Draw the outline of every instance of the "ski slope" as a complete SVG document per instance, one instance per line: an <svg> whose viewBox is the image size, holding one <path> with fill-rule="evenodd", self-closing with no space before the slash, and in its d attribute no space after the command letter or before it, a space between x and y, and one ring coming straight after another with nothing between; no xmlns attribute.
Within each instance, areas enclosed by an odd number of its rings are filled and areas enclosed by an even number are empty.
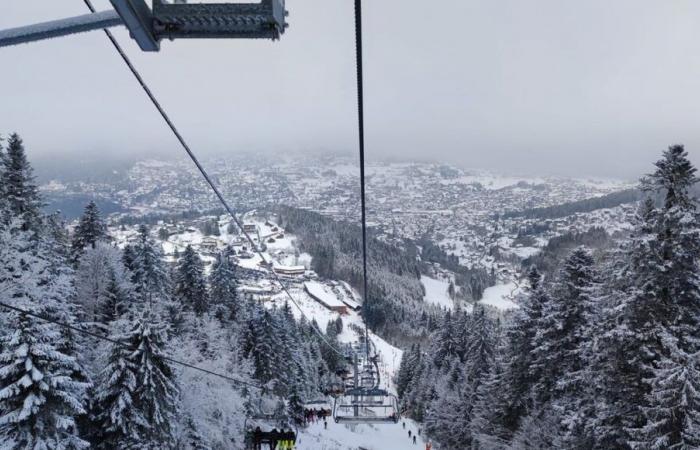
<svg viewBox="0 0 700 450"><path fill-rule="evenodd" d="M434 279L423 275L421 278L421 282L424 286L426 291L424 301L452 310L454 307L454 301L449 297L448 292L449 282L447 281Z"/></svg>
<svg viewBox="0 0 700 450"><path fill-rule="evenodd" d="M331 420L328 421L328 429L324 429L323 422L310 425L307 429L300 430L296 448L300 450L357 450L361 448L368 450L408 450L413 449L424 450L426 442L418 435L416 445L408 436L409 429L413 434L417 432L419 426L410 419L403 419L397 424L375 424L371 425L363 424L337 424ZM405 421L405 429L401 426Z"/></svg>

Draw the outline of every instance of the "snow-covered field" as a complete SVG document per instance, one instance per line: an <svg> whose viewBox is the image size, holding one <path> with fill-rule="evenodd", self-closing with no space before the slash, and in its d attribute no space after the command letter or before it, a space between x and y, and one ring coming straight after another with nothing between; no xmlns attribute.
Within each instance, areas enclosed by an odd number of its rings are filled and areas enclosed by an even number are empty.
<svg viewBox="0 0 700 450"><path fill-rule="evenodd" d="M519 287L513 282L500 284L490 287L485 290L482 298L479 303L489 305L501 310L506 310L518 308L518 305L512 301L514 295L518 293Z"/></svg>

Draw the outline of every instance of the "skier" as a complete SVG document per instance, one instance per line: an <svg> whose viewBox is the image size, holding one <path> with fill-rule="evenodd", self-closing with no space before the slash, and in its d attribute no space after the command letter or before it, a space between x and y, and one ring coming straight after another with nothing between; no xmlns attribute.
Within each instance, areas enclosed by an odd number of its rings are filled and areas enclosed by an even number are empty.
<svg viewBox="0 0 700 450"><path fill-rule="evenodd" d="M273 429L270 433L270 448L274 450L277 446L278 441L280 437L280 435L277 429L273 427Z"/></svg>
<svg viewBox="0 0 700 450"><path fill-rule="evenodd" d="M324 429L328 430L327 429L327 426L328 424L326 420L324 418Z"/></svg>
<svg viewBox="0 0 700 450"><path fill-rule="evenodd" d="M411 430L409 430L408 433L409 440L411 438L411 434L412 434Z"/></svg>
<svg viewBox="0 0 700 450"><path fill-rule="evenodd" d="M404 421L402 424L403 425L403 429L407 428L406 427L406 425Z"/></svg>
<svg viewBox="0 0 700 450"><path fill-rule="evenodd" d="M253 435L254 443L254 448L255 450L259 450L261 449L262 431L260 427L258 425L254 431Z"/></svg>
<svg viewBox="0 0 700 450"><path fill-rule="evenodd" d="M415 446L416 442L416 435L414 435L413 438L413 443Z"/></svg>

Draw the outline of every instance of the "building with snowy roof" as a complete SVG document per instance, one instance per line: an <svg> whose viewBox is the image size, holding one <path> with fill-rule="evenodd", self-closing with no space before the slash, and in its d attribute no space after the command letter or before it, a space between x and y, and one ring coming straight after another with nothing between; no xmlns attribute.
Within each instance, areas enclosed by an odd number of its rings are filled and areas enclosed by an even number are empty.
<svg viewBox="0 0 700 450"><path fill-rule="evenodd" d="M337 298L337 296L329 289L319 282L313 281L304 282L304 288L308 295L316 301L328 309L342 314L347 314L347 305Z"/></svg>

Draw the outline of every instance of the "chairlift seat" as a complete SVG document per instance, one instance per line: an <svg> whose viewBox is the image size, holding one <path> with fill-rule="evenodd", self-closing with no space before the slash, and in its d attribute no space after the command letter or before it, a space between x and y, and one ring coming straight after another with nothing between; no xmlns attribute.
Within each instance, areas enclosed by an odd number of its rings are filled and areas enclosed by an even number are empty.
<svg viewBox="0 0 700 450"><path fill-rule="evenodd" d="M398 402L395 396L382 389L376 388L354 388L348 390L341 396L335 399L333 411L333 417L336 423L397 423L400 417L398 406Z"/></svg>
<svg viewBox="0 0 700 450"><path fill-rule="evenodd" d="M333 418L336 423L346 423L369 424L379 424L383 423L390 424L396 424L399 420L399 416L392 417L388 417L378 416L374 417L368 416L357 417L351 416L341 416Z"/></svg>

